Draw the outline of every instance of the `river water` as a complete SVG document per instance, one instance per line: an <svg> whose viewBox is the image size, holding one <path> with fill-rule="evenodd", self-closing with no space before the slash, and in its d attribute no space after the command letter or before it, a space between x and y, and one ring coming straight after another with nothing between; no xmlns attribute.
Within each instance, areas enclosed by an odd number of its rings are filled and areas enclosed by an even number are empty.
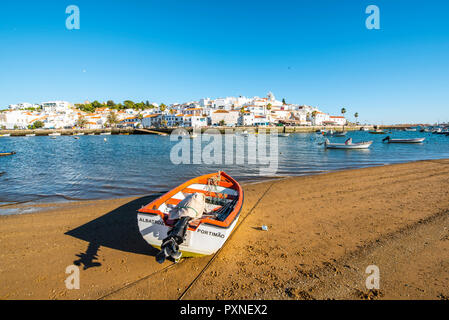
<svg viewBox="0 0 449 320"><path fill-rule="evenodd" d="M277 150L272 159L277 159L276 171L261 175L260 168L269 166L261 163L252 164L248 162L254 152L248 157L248 137L239 137L234 152L240 148L246 148L243 163L215 164L174 164L170 156L172 150L179 142L171 141L169 137L150 135L118 135L106 136L80 136L78 140L71 136L60 136L55 139L48 137L0 137L0 152L15 151L16 155L0 157L0 214L9 214L7 207L11 204L22 202L54 202L72 200L101 199L144 195L166 191L190 178L215 171L224 170L239 181L255 181L274 177L307 175L352 168L356 168L430 159L449 158L449 136L426 133L393 131L390 135L394 138L405 138L426 137L426 141L422 144L417 145L381 143L385 135L373 135L366 132L350 132L347 136L353 138L354 142L373 140L373 144L369 150L326 150L320 143L324 141L323 137L314 133L299 133L277 139ZM199 137L194 139L185 139L192 147L195 139L206 139ZM334 142L344 142L346 138L330 138ZM209 142L204 141L201 143L203 152ZM224 160L226 151L223 145L222 154Z"/></svg>

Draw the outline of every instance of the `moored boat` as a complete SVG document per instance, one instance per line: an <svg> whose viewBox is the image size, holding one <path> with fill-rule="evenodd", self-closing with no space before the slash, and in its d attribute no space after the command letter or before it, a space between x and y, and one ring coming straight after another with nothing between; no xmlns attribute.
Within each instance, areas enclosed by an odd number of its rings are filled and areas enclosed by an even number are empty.
<svg viewBox="0 0 449 320"><path fill-rule="evenodd" d="M289 137L290 135L290 133L279 133L278 135L281 137Z"/></svg>
<svg viewBox="0 0 449 320"><path fill-rule="evenodd" d="M237 181L224 172L219 172L201 176L190 180L182 184L145 206L138 210L138 227L143 238L152 246L161 249L157 258L159 263L165 259L167 254L178 260L181 252L183 256L199 256L212 254L221 248L236 226L243 203L243 190ZM181 202L197 195L205 196L204 211L199 213L200 217L186 222L183 218L175 219L173 215L178 210L187 208ZM174 242L175 235L180 230L184 230L185 234L181 237L181 241ZM171 255L174 251L176 255Z"/></svg>
<svg viewBox="0 0 449 320"><path fill-rule="evenodd" d="M16 154L16 152L0 152L0 156L7 156Z"/></svg>
<svg viewBox="0 0 449 320"><path fill-rule="evenodd" d="M386 134L386 132L382 130L376 129L378 130L369 131L370 134Z"/></svg>
<svg viewBox="0 0 449 320"><path fill-rule="evenodd" d="M56 133L51 133L47 135L49 136L61 136L61 133L54 132Z"/></svg>
<svg viewBox="0 0 449 320"><path fill-rule="evenodd" d="M12 135L8 134L4 134L0 135L0 137L9 137Z"/></svg>
<svg viewBox="0 0 449 320"><path fill-rule="evenodd" d="M383 142L394 143L420 143L424 142L425 138L420 138L402 139L392 139L390 138L392 137L388 136L382 140Z"/></svg>
<svg viewBox="0 0 449 320"><path fill-rule="evenodd" d="M336 132L334 135L334 137L346 137L347 133L348 132Z"/></svg>
<svg viewBox="0 0 449 320"><path fill-rule="evenodd" d="M111 135L111 132L103 132L101 133L99 134L101 135Z"/></svg>
<svg viewBox="0 0 449 320"><path fill-rule="evenodd" d="M353 143L351 138L344 143L331 143L327 138L324 143L326 149L348 149L346 150L355 149L367 149L372 145L373 141L362 142L358 143Z"/></svg>
<svg viewBox="0 0 449 320"><path fill-rule="evenodd" d="M35 134L27 134L24 136L29 137L33 137L37 135Z"/></svg>

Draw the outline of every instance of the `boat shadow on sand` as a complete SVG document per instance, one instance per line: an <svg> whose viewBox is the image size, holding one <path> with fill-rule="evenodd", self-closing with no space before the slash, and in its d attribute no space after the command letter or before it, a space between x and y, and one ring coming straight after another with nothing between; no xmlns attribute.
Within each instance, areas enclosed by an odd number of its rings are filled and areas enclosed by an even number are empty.
<svg viewBox="0 0 449 320"><path fill-rule="evenodd" d="M81 240L89 242L86 251L75 255L77 259L72 263L78 266L82 265L84 270L94 267L100 267L101 263L98 261L98 252L100 247L106 247L127 252L155 256L158 251L152 247L142 238L137 225L137 215L136 211L143 206L156 199L160 194L140 198L127 203L115 209L104 215L65 233L65 234Z"/></svg>

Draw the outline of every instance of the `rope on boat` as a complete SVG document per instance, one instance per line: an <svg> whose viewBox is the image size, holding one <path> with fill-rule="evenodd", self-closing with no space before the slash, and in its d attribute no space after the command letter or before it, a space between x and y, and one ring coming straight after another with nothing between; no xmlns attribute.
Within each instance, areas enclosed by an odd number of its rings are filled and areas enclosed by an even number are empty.
<svg viewBox="0 0 449 320"><path fill-rule="evenodd" d="M208 262L206 265L195 278L187 287L184 291L179 297L178 300L182 300L188 292L209 267L222 250L227 244L232 237L237 231L238 229L243 223L246 219L253 211L268 192L271 188L276 182L275 180L269 187L268 187L262 195L257 201L248 213L241 221L236 227L222 247L218 250Z"/></svg>

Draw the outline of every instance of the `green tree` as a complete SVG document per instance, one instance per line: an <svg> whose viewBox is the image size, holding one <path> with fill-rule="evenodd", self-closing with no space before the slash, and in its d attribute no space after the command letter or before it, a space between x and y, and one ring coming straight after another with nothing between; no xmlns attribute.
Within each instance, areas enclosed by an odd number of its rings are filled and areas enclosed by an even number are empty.
<svg viewBox="0 0 449 320"><path fill-rule="evenodd" d="M226 124L225 120L221 120L220 122L219 120L219 125L221 126L225 126Z"/></svg>
<svg viewBox="0 0 449 320"><path fill-rule="evenodd" d="M359 115L357 112L354 114L354 116L356 119L356 125L358 123L358 119Z"/></svg>
<svg viewBox="0 0 449 320"><path fill-rule="evenodd" d="M113 100L108 100L106 104L107 104L108 107L113 108L115 107L115 104Z"/></svg>
<svg viewBox="0 0 449 320"><path fill-rule="evenodd" d="M36 129L44 127L44 123L41 121L35 121L33 124L28 126L29 129Z"/></svg>
<svg viewBox="0 0 449 320"><path fill-rule="evenodd" d="M144 102L140 102L135 104L135 109L142 110L142 112L145 108L145 104Z"/></svg>
<svg viewBox="0 0 449 320"><path fill-rule="evenodd" d="M346 109L344 108L341 109L341 113L344 117L345 112L346 114Z"/></svg>
<svg viewBox="0 0 449 320"><path fill-rule="evenodd" d="M161 103L159 107L160 111L163 112L166 110L166 105L163 103Z"/></svg>
<svg viewBox="0 0 449 320"><path fill-rule="evenodd" d="M133 101L129 100L125 100L123 103L126 108L130 109L134 109L135 107L135 103Z"/></svg>
<svg viewBox="0 0 449 320"><path fill-rule="evenodd" d="M76 124L76 126L80 128L84 128L87 124L88 121L83 117L85 116L81 116L77 119Z"/></svg>
<svg viewBox="0 0 449 320"><path fill-rule="evenodd" d="M100 108L104 107L103 106L99 101L96 100L92 102L91 105L93 108L95 112L95 109Z"/></svg>
<svg viewBox="0 0 449 320"><path fill-rule="evenodd" d="M268 103L267 108L267 110L271 110L272 106L272 104L270 103Z"/></svg>
<svg viewBox="0 0 449 320"><path fill-rule="evenodd" d="M282 100L283 105L286 105L286 102L284 97Z"/></svg>
<svg viewBox="0 0 449 320"><path fill-rule="evenodd" d="M108 115L107 118L107 124L112 127L115 127L119 121L118 120L116 113L111 111Z"/></svg>

